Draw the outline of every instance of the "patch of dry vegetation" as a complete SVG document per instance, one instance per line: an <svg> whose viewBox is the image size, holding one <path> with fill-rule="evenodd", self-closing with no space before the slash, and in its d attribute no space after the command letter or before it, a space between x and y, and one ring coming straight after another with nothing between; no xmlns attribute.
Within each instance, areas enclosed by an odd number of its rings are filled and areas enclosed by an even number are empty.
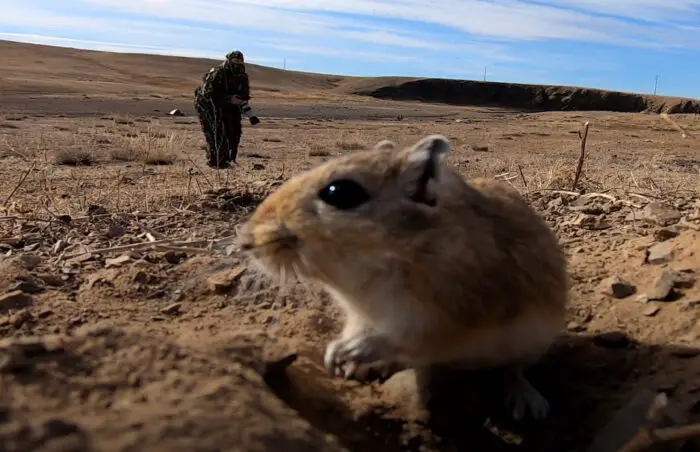
<svg viewBox="0 0 700 452"><path fill-rule="evenodd" d="M52 183L52 168L72 167L72 178L80 179L79 188L67 188L66 193L84 193L82 204L89 203L89 198L115 203L116 184L119 179L120 203L123 209L127 198L141 208L152 209L167 197L178 205L211 190L247 181L260 185L265 174L279 181L335 155L364 149L383 139L390 139L401 145L408 145L426 134L439 133L450 138L455 148L447 160L467 177L496 177L512 185L522 193L570 191L574 180L579 154L579 138L575 134L583 121L581 115L534 122L522 120L485 119L475 123L435 122L409 125L392 123L282 121L255 128L245 128L237 166L225 171L210 170L205 163L204 141L197 123L183 128L172 121L155 119L120 125L113 117L76 122L70 119L29 118L21 129L0 131L0 157L10 159L4 169L12 174L22 173L34 163L47 172L48 184ZM596 117L591 128L587 155L583 162L578 189L585 193L617 193L626 198L643 196L651 200L672 192L700 192L700 165L689 139L683 139L677 132L651 117ZM476 152L474 143L488 143L490 152ZM620 141L619 122L632 132ZM611 139L616 141L616 150L610 151ZM150 193L147 201L142 194Z"/></svg>
<svg viewBox="0 0 700 452"><path fill-rule="evenodd" d="M308 155L312 157L327 157L332 155L330 151L326 147L321 144L313 143L309 146Z"/></svg>
<svg viewBox="0 0 700 452"><path fill-rule="evenodd" d="M366 145L356 141L350 141L340 140L336 142L336 147L343 150L348 151L352 151L365 149Z"/></svg>
<svg viewBox="0 0 700 452"><path fill-rule="evenodd" d="M54 152L54 161L57 165L78 166L92 166L96 161L94 155L94 153L88 150L77 148L63 148Z"/></svg>

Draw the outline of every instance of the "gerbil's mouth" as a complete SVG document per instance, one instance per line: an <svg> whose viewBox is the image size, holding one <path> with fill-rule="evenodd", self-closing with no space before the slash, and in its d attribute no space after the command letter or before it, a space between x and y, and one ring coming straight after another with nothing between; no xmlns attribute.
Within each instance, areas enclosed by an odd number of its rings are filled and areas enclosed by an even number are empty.
<svg viewBox="0 0 700 452"><path fill-rule="evenodd" d="M280 252L286 250L291 250L295 249L299 242L298 236L293 235L286 235L284 236L276 237L256 244L253 239L241 242L241 250L244 251L267 250L274 252Z"/></svg>
<svg viewBox="0 0 700 452"><path fill-rule="evenodd" d="M266 225L254 227L248 222L243 225L239 232L238 240L241 250L245 252L251 252L259 251L267 254L296 249L299 242L298 236L283 224L276 224L272 226Z"/></svg>

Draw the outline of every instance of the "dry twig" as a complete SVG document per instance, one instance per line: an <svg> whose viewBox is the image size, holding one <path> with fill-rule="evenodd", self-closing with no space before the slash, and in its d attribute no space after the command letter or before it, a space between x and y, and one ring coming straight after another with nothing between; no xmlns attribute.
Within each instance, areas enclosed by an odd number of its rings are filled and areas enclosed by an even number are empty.
<svg viewBox="0 0 700 452"><path fill-rule="evenodd" d="M4 202L4 206L7 206L8 202L9 202L16 192L21 186L29 175L32 172L36 165L36 162L33 162L31 166L20 178L18 182L12 191L5 200Z"/></svg>
<svg viewBox="0 0 700 452"><path fill-rule="evenodd" d="M587 141L588 134L590 122L586 121L584 125L583 131L582 135L580 132L581 149L577 167L574 180L572 186L572 191L575 191L579 181L585 158L586 145Z"/></svg>

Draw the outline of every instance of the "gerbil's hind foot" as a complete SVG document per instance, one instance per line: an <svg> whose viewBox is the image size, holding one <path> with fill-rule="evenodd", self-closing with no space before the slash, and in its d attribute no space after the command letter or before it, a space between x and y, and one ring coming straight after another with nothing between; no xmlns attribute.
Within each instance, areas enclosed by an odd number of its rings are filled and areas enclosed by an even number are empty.
<svg viewBox="0 0 700 452"><path fill-rule="evenodd" d="M382 337L360 335L346 339L338 339L331 342L327 346L324 358L324 365L328 373L332 376L362 381L385 380L395 373L403 369L402 365L397 364L391 358L391 348Z"/></svg>
<svg viewBox="0 0 700 452"><path fill-rule="evenodd" d="M542 421L548 417L550 410L550 405L546 398L526 379L521 370L515 370L509 380L506 389L506 407L511 410L514 420L518 421L523 421L529 413L532 419L538 421Z"/></svg>

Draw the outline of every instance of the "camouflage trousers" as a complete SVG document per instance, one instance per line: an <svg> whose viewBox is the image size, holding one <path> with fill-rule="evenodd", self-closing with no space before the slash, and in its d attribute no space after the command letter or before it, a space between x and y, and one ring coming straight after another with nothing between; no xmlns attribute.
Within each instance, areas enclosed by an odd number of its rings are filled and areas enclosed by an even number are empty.
<svg viewBox="0 0 700 452"><path fill-rule="evenodd" d="M242 133L241 116L240 110L234 105L218 108L209 97L203 96L198 88L195 92L194 104L207 145L207 157L209 166L216 168L227 168L231 160L235 162Z"/></svg>

